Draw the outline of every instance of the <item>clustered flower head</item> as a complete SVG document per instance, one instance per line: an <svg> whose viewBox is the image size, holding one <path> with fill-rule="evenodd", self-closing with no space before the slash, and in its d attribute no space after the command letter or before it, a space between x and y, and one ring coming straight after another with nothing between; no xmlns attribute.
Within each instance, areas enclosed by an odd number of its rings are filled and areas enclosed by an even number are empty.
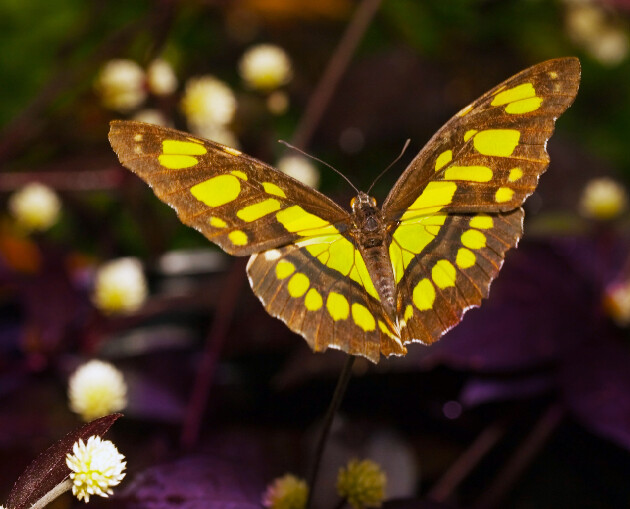
<svg viewBox="0 0 630 509"><path fill-rule="evenodd" d="M308 487L305 481L291 474L285 474L284 476L276 479L269 485L262 499L263 506L272 509L304 509L308 498Z"/></svg>
<svg viewBox="0 0 630 509"><path fill-rule="evenodd" d="M266 91L275 89L289 82L292 77L292 67L290 59L285 51L281 48L275 45L269 44L259 44L246 51L239 62L238 68L240 74L246 85L251 88Z"/></svg>
<svg viewBox="0 0 630 509"><path fill-rule="evenodd" d="M134 258L127 257L113 260L101 266L96 274L92 299L96 307L106 313L129 313L139 308L145 300L148 292L147 285L140 261Z"/></svg>
<svg viewBox="0 0 630 509"><path fill-rule="evenodd" d="M316 167L305 157L296 155L289 155L281 158L277 164L277 168L284 173L292 177L313 188L318 188L320 176Z"/></svg>
<svg viewBox="0 0 630 509"><path fill-rule="evenodd" d="M617 217L626 210L628 203L628 197L626 191L623 186L611 178L604 177L590 180L583 190L579 205L581 213L586 217L602 220L608 220Z"/></svg>
<svg viewBox="0 0 630 509"><path fill-rule="evenodd" d="M348 463L346 468L341 468L338 475L337 484L337 488L339 495L345 499L355 509L361 509L367 507L380 507L385 496L386 480L386 476L378 464L370 460L365 460L361 461L354 459Z"/></svg>
<svg viewBox="0 0 630 509"><path fill-rule="evenodd" d="M101 70L96 80L95 87L100 96L104 106L110 109L123 112L133 110L142 104L146 98L145 81L145 74L143 70L136 62L126 59L114 59L106 63Z"/></svg>
<svg viewBox="0 0 630 509"><path fill-rule="evenodd" d="M162 59L156 59L147 67L147 84L150 91L157 96L171 95L177 89L178 81L172 66L168 62Z"/></svg>
<svg viewBox="0 0 630 509"><path fill-rule="evenodd" d="M187 82L181 106L190 127L194 129L202 128L208 124L224 126L228 124L233 120L236 109L236 97L228 85L212 75L206 75L196 78L192 78Z"/></svg>
<svg viewBox="0 0 630 509"><path fill-rule="evenodd" d="M122 373L112 364L97 360L91 360L78 368L70 377L68 390L70 407L72 411L80 415L84 421L89 421L124 409L127 404L127 387Z"/></svg>
<svg viewBox="0 0 630 509"><path fill-rule="evenodd" d="M19 225L23 228L29 231L43 231L48 229L56 223L59 217L61 208L61 202L56 192L44 184L33 182L26 185L11 195L8 202L8 209Z"/></svg>
<svg viewBox="0 0 630 509"><path fill-rule="evenodd" d="M90 436L86 443L81 439L73 445L73 454L66 454L66 464L71 469L70 478L73 482L72 491L78 500L89 502L90 496L96 495L106 497L113 494L111 487L118 485L125 476L124 472L126 465L123 455L119 453L112 441L103 440L98 436Z"/></svg>

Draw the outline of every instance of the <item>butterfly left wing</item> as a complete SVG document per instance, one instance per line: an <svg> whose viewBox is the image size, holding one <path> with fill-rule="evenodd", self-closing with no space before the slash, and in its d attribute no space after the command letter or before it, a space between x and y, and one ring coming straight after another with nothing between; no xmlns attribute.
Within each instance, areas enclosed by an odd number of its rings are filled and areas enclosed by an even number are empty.
<svg viewBox="0 0 630 509"><path fill-rule="evenodd" d="M404 172L384 202L383 213L390 225L391 239L389 250L398 291L397 311L403 342L417 341L431 343L460 321L464 312L487 296L491 282L498 273L507 250L517 245L522 233L522 203L535 189L539 177L549 163L545 145L553 132L555 120L570 106L576 96L580 77L579 61L575 58L562 58L541 63L523 71L494 88L457 114L439 130Z"/></svg>

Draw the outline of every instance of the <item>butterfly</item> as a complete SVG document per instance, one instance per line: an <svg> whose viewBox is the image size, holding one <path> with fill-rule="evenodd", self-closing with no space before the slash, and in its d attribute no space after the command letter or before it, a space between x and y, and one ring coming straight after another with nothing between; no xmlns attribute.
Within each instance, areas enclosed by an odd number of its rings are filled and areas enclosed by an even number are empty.
<svg viewBox="0 0 630 509"><path fill-rule="evenodd" d="M109 140L121 163L149 184L160 199L174 208L182 222L196 229L231 255L250 256L247 268L250 285L267 310L305 338L315 352L335 348L378 362L381 356L404 355L410 342L432 343L461 321L466 310L480 305L502 265L507 250L516 246L523 232L523 201L534 191L550 160L545 147L554 129L555 120L573 103L580 82L579 59L570 57L546 61L516 74L458 112L437 132L403 172L380 208L374 198L362 192L352 199L349 212L324 195L264 163L227 146L172 129L131 121L112 121Z"/></svg>

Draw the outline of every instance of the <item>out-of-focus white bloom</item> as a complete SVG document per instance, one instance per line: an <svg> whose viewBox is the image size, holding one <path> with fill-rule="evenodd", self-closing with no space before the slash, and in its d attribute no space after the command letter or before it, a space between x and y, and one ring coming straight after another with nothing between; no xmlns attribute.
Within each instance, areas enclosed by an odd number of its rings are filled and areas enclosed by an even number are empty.
<svg viewBox="0 0 630 509"><path fill-rule="evenodd" d="M8 202L8 207L10 212L20 226L30 231L41 231L46 230L57 222L60 214L61 204L59 197L50 187L40 183L34 182L26 185L11 195Z"/></svg>
<svg viewBox="0 0 630 509"><path fill-rule="evenodd" d="M623 282L617 282L606 289L604 300L604 307L609 315L619 326L626 327L630 325L630 281Z"/></svg>
<svg viewBox="0 0 630 509"><path fill-rule="evenodd" d="M105 313L132 312L142 305L148 293L146 281L140 261L134 258L128 257L110 261L101 266L97 271L92 299L96 307Z"/></svg>
<svg viewBox="0 0 630 509"><path fill-rule="evenodd" d="M269 509L305 509L308 496L308 486L305 481L291 474L287 474L282 477L275 479L267 488L262 499L262 505Z"/></svg>
<svg viewBox="0 0 630 509"><path fill-rule="evenodd" d="M232 122L236 109L236 99L234 93L227 84L210 75L192 78L187 82L181 105L191 129L199 129L209 125L217 125L224 126Z"/></svg>
<svg viewBox="0 0 630 509"><path fill-rule="evenodd" d="M319 184L320 176L318 169L306 158L298 155L289 155L281 158L277 164L277 168L284 173L292 177L313 188L317 188Z"/></svg>
<svg viewBox="0 0 630 509"><path fill-rule="evenodd" d="M271 113L275 115L279 115L283 114L287 111L289 104L289 98L287 94L283 91L278 90L271 93L267 98L267 107Z"/></svg>
<svg viewBox="0 0 630 509"><path fill-rule="evenodd" d="M234 133L225 126L213 124L204 124L202 125L197 125L190 129L192 133L203 138L234 148L239 148L239 142Z"/></svg>
<svg viewBox="0 0 630 509"><path fill-rule="evenodd" d="M607 220L612 219L618 216L626 210L628 202L628 197L626 191L623 186L616 181L607 177L593 179L588 182L583 191L580 200L579 208L583 216L601 220Z"/></svg>
<svg viewBox="0 0 630 509"><path fill-rule="evenodd" d="M161 126L168 127L170 126L170 123L161 111L154 109L144 109L137 112L133 117L134 120L148 123Z"/></svg>
<svg viewBox="0 0 630 509"><path fill-rule="evenodd" d="M289 82L292 77L292 67L290 59L285 51L281 48L275 45L269 44L259 44L248 49L244 54L239 62L238 69L242 78L249 87L261 90L271 90L279 87Z"/></svg>
<svg viewBox="0 0 630 509"><path fill-rule="evenodd" d="M177 89L178 81L172 66L167 61L160 59L155 59L149 66L147 70L147 81L149 89L152 93L159 96L172 94Z"/></svg>
<svg viewBox="0 0 630 509"><path fill-rule="evenodd" d="M127 387L122 373L113 365L99 360L91 360L77 368L70 378L68 390L70 409L80 415L84 421L89 421L124 409L127 404Z"/></svg>
<svg viewBox="0 0 630 509"><path fill-rule="evenodd" d="M138 64L131 60L121 59L114 59L106 63L101 70L97 78L95 85L96 89L100 96L104 106L110 109L125 112L138 107L146 99L145 80L145 74L142 68Z"/></svg>
<svg viewBox="0 0 630 509"><path fill-rule="evenodd" d="M112 487L118 485L126 475L124 471L126 467L125 457L119 453L116 447L111 441L103 440L98 436L90 436L85 444L81 438L73 447L73 454L66 454L66 464L71 471L70 478L73 482L72 491L78 500L89 502L90 497L95 495L106 497L113 494Z"/></svg>
<svg viewBox="0 0 630 509"><path fill-rule="evenodd" d="M589 45L588 49L593 56L602 63L609 66L614 66L620 64L627 56L630 45L627 33L619 27L611 26L601 31L601 32L593 43Z"/></svg>

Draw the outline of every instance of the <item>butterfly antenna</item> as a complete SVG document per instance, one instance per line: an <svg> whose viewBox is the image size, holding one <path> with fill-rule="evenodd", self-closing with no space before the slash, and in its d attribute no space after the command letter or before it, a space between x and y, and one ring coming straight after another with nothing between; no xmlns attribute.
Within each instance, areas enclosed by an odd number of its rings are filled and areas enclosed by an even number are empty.
<svg viewBox="0 0 630 509"><path fill-rule="evenodd" d="M399 155L380 173L374 180L365 194L369 194L372 188L379 179L395 164L399 161L404 154L410 143L410 139L407 139Z"/></svg>
<svg viewBox="0 0 630 509"><path fill-rule="evenodd" d="M359 191L349 179L341 172L328 163L312 155L305 152L297 147L292 145L284 140L278 140L278 142L296 151L309 158L319 162L319 163L323 164L331 169L345 179L356 192L359 195Z"/></svg>

